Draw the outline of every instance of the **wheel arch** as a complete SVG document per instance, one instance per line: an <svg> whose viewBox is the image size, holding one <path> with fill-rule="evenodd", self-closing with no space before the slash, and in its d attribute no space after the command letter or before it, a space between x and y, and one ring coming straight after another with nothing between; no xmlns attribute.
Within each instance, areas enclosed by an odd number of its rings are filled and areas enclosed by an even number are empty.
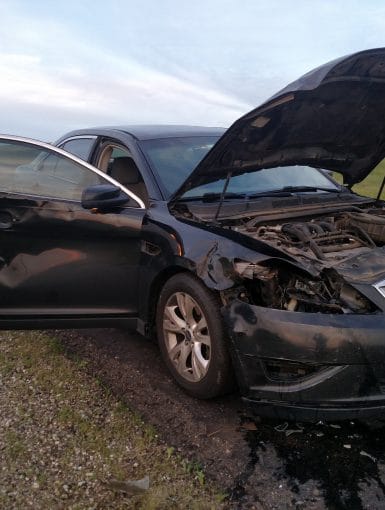
<svg viewBox="0 0 385 510"><path fill-rule="evenodd" d="M145 320L148 326L147 328L148 332L147 336L154 337L155 328L156 310L160 292L163 287L168 280L173 276L177 274L184 273L196 276L195 273L181 266L171 266L164 269L158 273L152 282L149 288L148 299L145 312Z"/></svg>

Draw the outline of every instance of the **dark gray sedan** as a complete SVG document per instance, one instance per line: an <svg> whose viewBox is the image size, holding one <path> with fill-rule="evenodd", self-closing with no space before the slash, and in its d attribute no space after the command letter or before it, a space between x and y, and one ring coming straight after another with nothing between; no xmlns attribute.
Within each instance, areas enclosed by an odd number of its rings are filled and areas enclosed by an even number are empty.
<svg viewBox="0 0 385 510"><path fill-rule="evenodd" d="M385 48L347 56L312 71L233 124L229 129L181 126L129 126L82 129L66 134L53 146L6 135L0 138L0 233L2 240L0 287L2 303L0 322L2 328L39 328L125 325L147 336L157 336L164 360L176 381L192 395L202 398L215 397L238 385L244 399L257 413L310 420L385 416L385 207L378 194L378 200L353 194L351 186L365 178L385 156ZM339 185L329 172L340 172L346 185Z"/></svg>

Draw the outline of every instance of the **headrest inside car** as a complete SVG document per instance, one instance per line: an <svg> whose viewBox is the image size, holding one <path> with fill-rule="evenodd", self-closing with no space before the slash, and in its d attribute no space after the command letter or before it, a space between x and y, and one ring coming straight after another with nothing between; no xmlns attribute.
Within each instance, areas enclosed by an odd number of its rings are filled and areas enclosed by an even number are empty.
<svg viewBox="0 0 385 510"><path fill-rule="evenodd" d="M131 157L121 157L116 159L111 163L109 174L113 178L122 184L128 185L131 184L135 184L142 181L141 176L135 163Z"/></svg>

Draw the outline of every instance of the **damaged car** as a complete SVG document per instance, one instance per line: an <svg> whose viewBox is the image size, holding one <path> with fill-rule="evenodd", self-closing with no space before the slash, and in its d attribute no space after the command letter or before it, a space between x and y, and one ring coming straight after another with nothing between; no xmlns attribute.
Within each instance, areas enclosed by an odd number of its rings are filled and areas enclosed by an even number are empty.
<svg viewBox="0 0 385 510"><path fill-rule="evenodd" d="M1 328L129 327L149 337L157 335L163 359L176 381L192 396L209 399L229 391L236 382L246 403L256 414L305 420L385 416L385 205L381 198L385 179L376 198L362 197L351 190L385 158L385 49L372 49L344 57L313 70L234 123L229 129L181 126L123 126L76 130L63 136L54 146L18 137L2 136L0 142L0 232L3 239L0 270ZM343 185L333 179L330 173L342 175Z"/></svg>

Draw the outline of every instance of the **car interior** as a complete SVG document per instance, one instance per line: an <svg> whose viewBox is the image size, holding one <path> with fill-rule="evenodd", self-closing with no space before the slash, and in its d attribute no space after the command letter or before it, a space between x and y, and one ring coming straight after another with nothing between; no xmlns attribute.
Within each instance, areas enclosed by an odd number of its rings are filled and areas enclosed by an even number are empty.
<svg viewBox="0 0 385 510"><path fill-rule="evenodd" d="M97 167L126 187L142 200L147 206L148 202L148 195L144 181L136 164L128 152L119 147L110 145L104 148L99 158Z"/></svg>

